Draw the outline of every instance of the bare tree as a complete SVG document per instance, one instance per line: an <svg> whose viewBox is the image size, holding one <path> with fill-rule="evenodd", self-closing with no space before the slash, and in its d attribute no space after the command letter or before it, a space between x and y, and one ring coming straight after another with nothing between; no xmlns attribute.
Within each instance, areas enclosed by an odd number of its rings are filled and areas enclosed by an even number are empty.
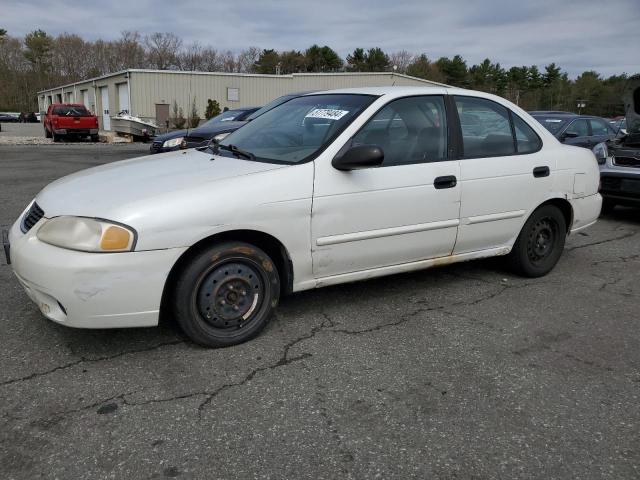
<svg viewBox="0 0 640 480"><path fill-rule="evenodd" d="M255 71L255 65L259 58L260 57L261 49L257 47L250 47L246 49L241 51L237 58L236 63L236 71L242 73L251 73Z"/></svg>
<svg viewBox="0 0 640 480"><path fill-rule="evenodd" d="M202 49L202 71L212 72L221 71L220 58L218 53L216 49L209 47Z"/></svg>
<svg viewBox="0 0 640 480"><path fill-rule="evenodd" d="M66 82L73 82L87 77L91 65L89 59L91 55L92 46L91 42L85 42L82 38L77 35L64 33L55 38L52 44L52 71L62 80Z"/></svg>
<svg viewBox="0 0 640 480"><path fill-rule="evenodd" d="M390 62L392 67L397 66L397 73L406 73L408 66L412 63L414 59L414 55L409 52L405 50L400 50L402 51L395 52L390 55Z"/></svg>
<svg viewBox="0 0 640 480"><path fill-rule="evenodd" d="M169 69L177 66L177 57L182 45L182 40L173 33L167 33L157 32L148 35L143 39L147 50L147 56L149 64L152 68L163 69Z"/></svg>
<svg viewBox="0 0 640 480"><path fill-rule="evenodd" d="M118 65L116 70L123 70L131 68L142 68L146 67L146 53L142 45L142 38L139 32L135 31L123 31L119 40L111 43L111 49Z"/></svg>
<svg viewBox="0 0 640 480"><path fill-rule="evenodd" d="M234 54L229 50L219 53L220 65L220 70L224 72L236 72L236 60Z"/></svg>
<svg viewBox="0 0 640 480"><path fill-rule="evenodd" d="M203 71L203 54L204 48L197 42L193 42L177 54L178 66L179 70L192 71Z"/></svg>

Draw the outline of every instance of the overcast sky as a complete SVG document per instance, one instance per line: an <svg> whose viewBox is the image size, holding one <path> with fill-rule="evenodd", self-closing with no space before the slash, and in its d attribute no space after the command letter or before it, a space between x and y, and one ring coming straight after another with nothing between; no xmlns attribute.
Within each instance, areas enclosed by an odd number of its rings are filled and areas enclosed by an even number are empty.
<svg viewBox="0 0 640 480"><path fill-rule="evenodd" d="M343 58L355 48L379 46L388 53L404 49L416 53L425 53L431 58L461 54L471 65L487 57L506 66L557 63L573 77L585 70L595 70L604 75L640 72L640 0L439 0L316 0L208 0L168 1L164 0L104 1L85 0L71 3L60 0L0 0L0 28L5 28L10 35L21 36L38 27L53 35L64 32L75 33L86 39L117 39L122 30L173 32L187 42L197 41L220 49L237 51L249 46L279 49L303 49L314 43L331 45Z"/></svg>

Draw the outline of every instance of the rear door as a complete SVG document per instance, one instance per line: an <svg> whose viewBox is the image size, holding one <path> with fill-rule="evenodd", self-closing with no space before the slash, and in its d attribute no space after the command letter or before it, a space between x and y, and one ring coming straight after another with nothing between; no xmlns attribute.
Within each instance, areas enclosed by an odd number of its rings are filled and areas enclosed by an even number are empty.
<svg viewBox="0 0 640 480"><path fill-rule="evenodd" d="M551 188L551 175L556 163L541 150L542 143L535 131L522 119L502 105L489 99L467 96L454 96L457 116L467 119L461 126L462 148L460 165L461 202L460 223L454 254L459 254L504 247L517 235L524 220L531 210L545 199ZM470 117L476 117L473 128L467 127Z"/></svg>

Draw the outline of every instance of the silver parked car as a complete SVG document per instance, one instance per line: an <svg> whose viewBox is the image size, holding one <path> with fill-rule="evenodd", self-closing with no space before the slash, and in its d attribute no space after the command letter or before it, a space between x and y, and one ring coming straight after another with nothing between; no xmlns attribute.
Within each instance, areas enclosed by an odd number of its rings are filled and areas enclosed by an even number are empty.
<svg viewBox="0 0 640 480"><path fill-rule="evenodd" d="M619 135L614 139L596 145L593 150L600 164L601 180L600 192L603 198L603 211L610 211L617 205L640 206L640 74L629 79L623 94L627 130L626 134Z"/></svg>

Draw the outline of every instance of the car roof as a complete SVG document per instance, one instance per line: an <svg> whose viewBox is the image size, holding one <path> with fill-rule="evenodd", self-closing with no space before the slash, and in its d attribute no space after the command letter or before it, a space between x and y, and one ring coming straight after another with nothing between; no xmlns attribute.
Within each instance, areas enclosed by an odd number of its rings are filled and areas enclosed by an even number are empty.
<svg viewBox="0 0 640 480"><path fill-rule="evenodd" d="M356 94L382 96L385 95L397 96L410 95L414 95L422 93L426 94L443 93L447 90L459 90L469 92L469 90L447 88L440 86L380 86L376 87L364 87L337 89L313 92L306 95L319 94Z"/></svg>
<svg viewBox="0 0 640 480"><path fill-rule="evenodd" d="M559 116L563 115L568 116L576 116L578 115L572 112L562 111L555 111L551 110L547 111L546 110L542 110L540 111L529 111L528 113L533 116L538 115L552 115Z"/></svg>

